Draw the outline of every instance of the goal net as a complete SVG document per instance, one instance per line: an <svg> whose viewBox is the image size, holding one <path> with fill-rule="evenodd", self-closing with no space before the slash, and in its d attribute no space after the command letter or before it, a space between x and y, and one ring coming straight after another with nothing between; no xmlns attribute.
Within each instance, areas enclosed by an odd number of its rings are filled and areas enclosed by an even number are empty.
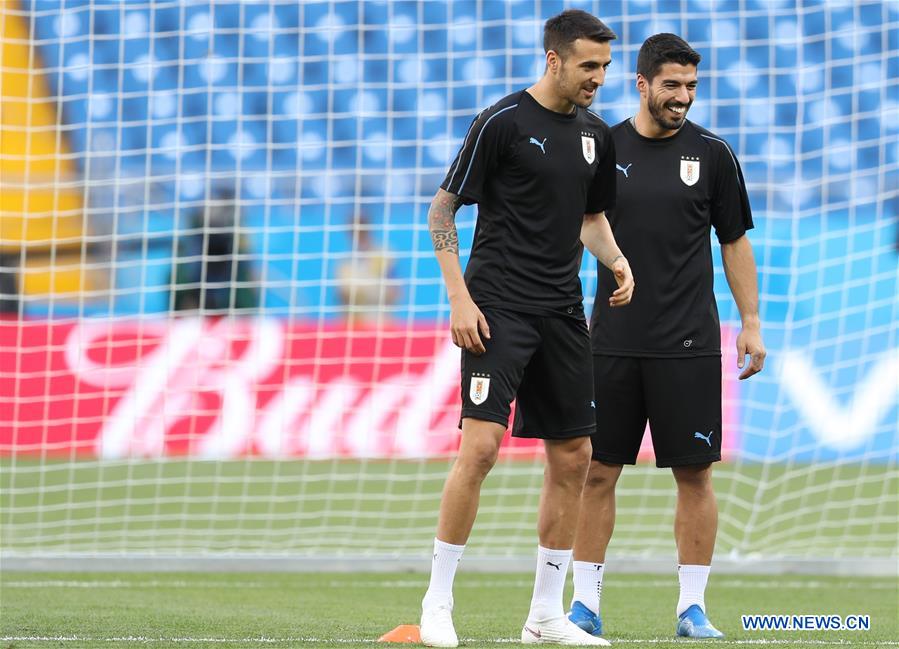
<svg viewBox="0 0 899 649"><path fill-rule="evenodd" d="M569 5L589 9L617 31L611 69L593 108L611 125L636 112L635 56L644 38L661 31L681 34L703 55L697 99L689 117L729 141L742 162L757 224L751 235L759 268L763 332L770 356L764 373L739 383L733 347L740 322L715 252L716 286L724 339L724 460L714 468L720 519L716 556L724 563L822 561L826 571L856 560L895 567L899 529L899 371L897 237L899 177L899 5L892 2L795 2L791 0L588 2L490 0L395 2L4 0L0 5L0 539L4 558L215 557L322 559L388 559L427 569L442 485L458 443L459 355L448 336L449 309L427 229L427 208L475 113L542 74L542 23ZM543 458L540 445L509 438L487 482L467 555L492 566L533 557ZM669 471L655 468L649 446L621 478L611 558L674 563L674 485ZM458 219L463 265L469 254L477 212L463 207ZM595 261L586 254L582 274L588 311L596 284Z"/></svg>

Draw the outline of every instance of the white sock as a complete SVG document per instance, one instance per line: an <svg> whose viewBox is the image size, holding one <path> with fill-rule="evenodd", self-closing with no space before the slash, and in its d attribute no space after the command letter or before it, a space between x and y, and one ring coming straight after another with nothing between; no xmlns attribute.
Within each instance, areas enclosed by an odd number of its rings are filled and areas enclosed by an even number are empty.
<svg viewBox="0 0 899 649"><path fill-rule="evenodd" d="M677 606L677 615L679 616L693 604L697 604L705 612L704 594L711 566L701 565L678 565L678 575L680 586L680 594Z"/></svg>
<svg viewBox="0 0 899 649"><path fill-rule="evenodd" d="M604 565L592 562L573 561L574 591L572 602L579 601L590 609L594 614L599 614Z"/></svg>
<svg viewBox="0 0 899 649"><path fill-rule="evenodd" d="M569 565L571 560L572 550L549 549L538 546L538 554L534 588L528 620L541 621L563 616L564 612L562 598Z"/></svg>
<svg viewBox="0 0 899 649"><path fill-rule="evenodd" d="M455 574L466 545L455 545L443 542L435 537L431 572L429 586L422 602L422 607L425 609L440 605L452 606L452 591Z"/></svg>

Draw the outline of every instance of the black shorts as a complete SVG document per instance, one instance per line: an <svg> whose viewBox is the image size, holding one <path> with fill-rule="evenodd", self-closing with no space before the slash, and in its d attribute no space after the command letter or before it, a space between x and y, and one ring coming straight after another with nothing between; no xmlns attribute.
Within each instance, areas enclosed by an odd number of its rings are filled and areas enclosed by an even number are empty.
<svg viewBox="0 0 899 649"><path fill-rule="evenodd" d="M657 466L664 467L695 465L719 461L721 457L722 416L721 385L722 376L721 356L678 358L647 358L597 355L593 357L597 412L597 431L592 437L594 459L613 464L635 464L648 419Z"/></svg>
<svg viewBox="0 0 899 649"><path fill-rule="evenodd" d="M487 351L480 357L462 350L462 417L490 421L507 426L512 402L517 396L516 414L512 434L517 437L563 439L592 435L596 430L590 340L585 319L576 317L546 316L484 307L483 312L490 328L491 339L482 339Z"/></svg>

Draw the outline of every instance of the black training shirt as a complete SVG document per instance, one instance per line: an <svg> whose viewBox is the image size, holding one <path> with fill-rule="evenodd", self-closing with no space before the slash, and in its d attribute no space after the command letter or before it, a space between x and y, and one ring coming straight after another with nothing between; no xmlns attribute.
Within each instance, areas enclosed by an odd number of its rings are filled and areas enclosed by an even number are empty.
<svg viewBox="0 0 899 649"><path fill-rule="evenodd" d="M441 187L447 192L460 196L465 204L478 203L478 215L471 255L465 273L466 284L478 307L492 306L539 314L582 313L582 291L578 274L583 250L579 237L584 214L605 211L615 204L615 156L608 126L596 115L580 107L567 116L542 107L527 91L519 91L501 100L477 115Z"/></svg>
<svg viewBox="0 0 899 649"><path fill-rule="evenodd" d="M607 214L619 247L628 259L637 283L631 305L609 308L608 297L617 287L613 274L600 264L598 290L591 321L593 353L649 357L707 356L720 354L720 325L714 293L710 230L713 226L720 244L738 240L753 224L743 175L735 155L724 140L687 120L672 137L658 139L644 138L627 119L611 129L616 153L617 191L616 207Z"/></svg>

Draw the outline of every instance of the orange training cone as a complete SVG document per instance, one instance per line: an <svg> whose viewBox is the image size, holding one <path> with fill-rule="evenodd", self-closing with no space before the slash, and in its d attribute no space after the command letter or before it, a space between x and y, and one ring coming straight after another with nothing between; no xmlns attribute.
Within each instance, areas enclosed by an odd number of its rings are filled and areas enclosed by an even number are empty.
<svg viewBox="0 0 899 649"><path fill-rule="evenodd" d="M405 643L420 643L421 641L419 625L404 624L397 627L378 638L378 642Z"/></svg>

